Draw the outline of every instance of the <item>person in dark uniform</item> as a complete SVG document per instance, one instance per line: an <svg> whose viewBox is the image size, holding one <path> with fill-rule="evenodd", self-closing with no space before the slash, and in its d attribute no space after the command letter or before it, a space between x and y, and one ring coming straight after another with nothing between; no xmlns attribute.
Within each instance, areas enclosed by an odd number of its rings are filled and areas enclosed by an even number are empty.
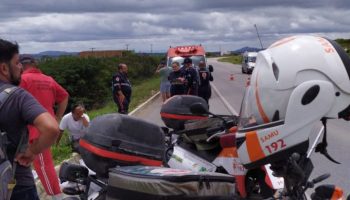
<svg viewBox="0 0 350 200"><path fill-rule="evenodd" d="M181 69L180 71L180 64L177 62L173 62L172 65L173 71L169 74L168 79L171 85L170 89L170 93L171 97L175 95L181 95L185 94L185 78L183 73Z"/></svg>
<svg viewBox="0 0 350 200"><path fill-rule="evenodd" d="M198 95L198 77L197 72L192 65L192 59L190 58L185 58L184 61L184 67L181 69L182 71L185 76L185 85L186 87L185 94L192 95Z"/></svg>
<svg viewBox="0 0 350 200"><path fill-rule="evenodd" d="M129 104L131 100L132 88L129 80L127 75L128 69L127 65L122 63L123 64L119 64L118 68L118 72L113 76L112 83L112 89L114 102L117 104L118 108L118 112L122 114L128 114L128 110Z"/></svg>
<svg viewBox="0 0 350 200"><path fill-rule="evenodd" d="M206 66L204 62L202 61L199 62L199 67L198 71L200 82L198 90L198 96L203 98L204 99L205 99L209 106L209 99L211 96L211 90L210 81L213 81L213 78L210 72L206 68Z"/></svg>

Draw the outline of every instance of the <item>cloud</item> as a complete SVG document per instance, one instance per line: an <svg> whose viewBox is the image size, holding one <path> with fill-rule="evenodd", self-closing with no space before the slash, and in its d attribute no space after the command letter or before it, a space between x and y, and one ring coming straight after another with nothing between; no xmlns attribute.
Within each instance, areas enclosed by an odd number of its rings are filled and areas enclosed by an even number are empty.
<svg viewBox="0 0 350 200"><path fill-rule="evenodd" d="M18 42L21 46L21 50L28 53L49 50L82 51L90 48L105 49L125 48L125 44L129 44L129 48L139 51L150 51L150 44L155 51L165 51L169 45L202 44L209 50L218 50L220 47L229 50L237 49L243 46L259 46L254 24L258 27L265 47L281 37L297 34L310 34L323 35L333 39L341 37L349 38L350 17L350 4L347 0L291 1L272 0L260 1L247 0L243 1L223 0L194 0L190 1L180 0L170 2L161 0L96 1L88 0L64 0L58 1L44 0L40 1L28 0L24 1L14 0L5 0L0 7L0 37Z"/></svg>

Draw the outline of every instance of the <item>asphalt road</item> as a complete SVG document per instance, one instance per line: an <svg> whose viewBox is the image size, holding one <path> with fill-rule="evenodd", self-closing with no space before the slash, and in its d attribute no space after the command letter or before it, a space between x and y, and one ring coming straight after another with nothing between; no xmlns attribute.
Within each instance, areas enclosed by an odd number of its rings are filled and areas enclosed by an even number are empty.
<svg viewBox="0 0 350 200"><path fill-rule="evenodd" d="M350 191L350 151L348 155L348 149L350 149L350 123L343 120L332 120L328 122L328 152L338 161L342 163L339 165L333 163L323 156L317 153L313 153L311 157L314 165L314 170L311 177L316 177L325 173L330 173L332 177L321 183L334 184L343 188L348 194ZM209 64L214 65L214 70L213 74L214 78L213 85L213 94L210 100L210 108L211 112L219 114L226 114L230 113L235 114L239 113L242 100L248 75L241 73L241 66L227 63L217 62L216 59L209 59ZM160 98L149 105L141 112L136 116L151 122L156 123L159 125L164 125L162 122L159 114L162 103ZM315 139L314 135L311 135L310 141ZM217 87L218 93L214 92ZM231 80L232 75L234 80Z"/></svg>

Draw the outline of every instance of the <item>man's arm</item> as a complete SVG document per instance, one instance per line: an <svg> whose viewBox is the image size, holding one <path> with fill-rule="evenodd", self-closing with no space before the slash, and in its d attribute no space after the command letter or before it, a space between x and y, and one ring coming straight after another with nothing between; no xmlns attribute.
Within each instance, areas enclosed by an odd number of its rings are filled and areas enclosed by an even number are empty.
<svg viewBox="0 0 350 200"><path fill-rule="evenodd" d="M33 124L39 130L40 134L39 138L30 145L30 151L34 153L35 154L37 154L48 148L53 144L54 144L59 135L60 132L57 121L47 112L45 112L36 117Z"/></svg>
<svg viewBox="0 0 350 200"><path fill-rule="evenodd" d="M121 90L121 78L117 75L116 74L113 78L113 86L115 91L118 91L116 92L117 98L121 98L119 99L123 100L125 99L125 97Z"/></svg>
<svg viewBox="0 0 350 200"><path fill-rule="evenodd" d="M34 160L34 156L38 154L44 150L50 147L56 140L59 134L59 130L57 122L48 112L44 112L35 118L33 123L35 127L39 130L40 134L38 139L34 140L34 142L30 145L24 153L20 153L16 156L16 160L22 165L27 166L29 166L32 161Z"/></svg>
<svg viewBox="0 0 350 200"><path fill-rule="evenodd" d="M56 146L58 145L64 133L64 130L67 129L67 122L66 122L67 120L66 115L65 115L60 122L59 127L60 133L58 137L56 142Z"/></svg>
<svg viewBox="0 0 350 200"><path fill-rule="evenodd" d="M65 111L68 104L68 95L66 98L59 103L57 105L56 116L56 120L59 121L60 121Z"/></svg>
<svg viewBox="0 0 350 200"><path fill-rule="evenodd" d="M57 147L64 133L64 130L60 130L60 133L56 141L56 145Z"/></svg>
<svg viewBox="0 0 350 200"><path fill-rule="evenodd" d="M159 73L161 68L161 65L158 65L156 70L155 73Z"/></svg>
<svg viewBox="0 0 350 200"><path fill-rule="evenodd" d="M84 127L88 127L89 125L89 117L88 117L86 113L85 115L85 109L84 112L82 116L81 117L82 123Z"/></svg>

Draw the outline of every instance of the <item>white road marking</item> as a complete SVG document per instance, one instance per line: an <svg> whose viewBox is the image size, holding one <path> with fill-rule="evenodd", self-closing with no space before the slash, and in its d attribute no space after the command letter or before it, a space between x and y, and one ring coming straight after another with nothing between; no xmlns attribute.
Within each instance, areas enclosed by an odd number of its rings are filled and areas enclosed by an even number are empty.
<svg viewBox="0 0 350 200"><path fill-rule="evenodd" d="M228 102L223 96L217 88L212 82L211 85L211 86L222 101L226 107L231 113L231 114L236 115L238 115L238 113Z"/></svg>

